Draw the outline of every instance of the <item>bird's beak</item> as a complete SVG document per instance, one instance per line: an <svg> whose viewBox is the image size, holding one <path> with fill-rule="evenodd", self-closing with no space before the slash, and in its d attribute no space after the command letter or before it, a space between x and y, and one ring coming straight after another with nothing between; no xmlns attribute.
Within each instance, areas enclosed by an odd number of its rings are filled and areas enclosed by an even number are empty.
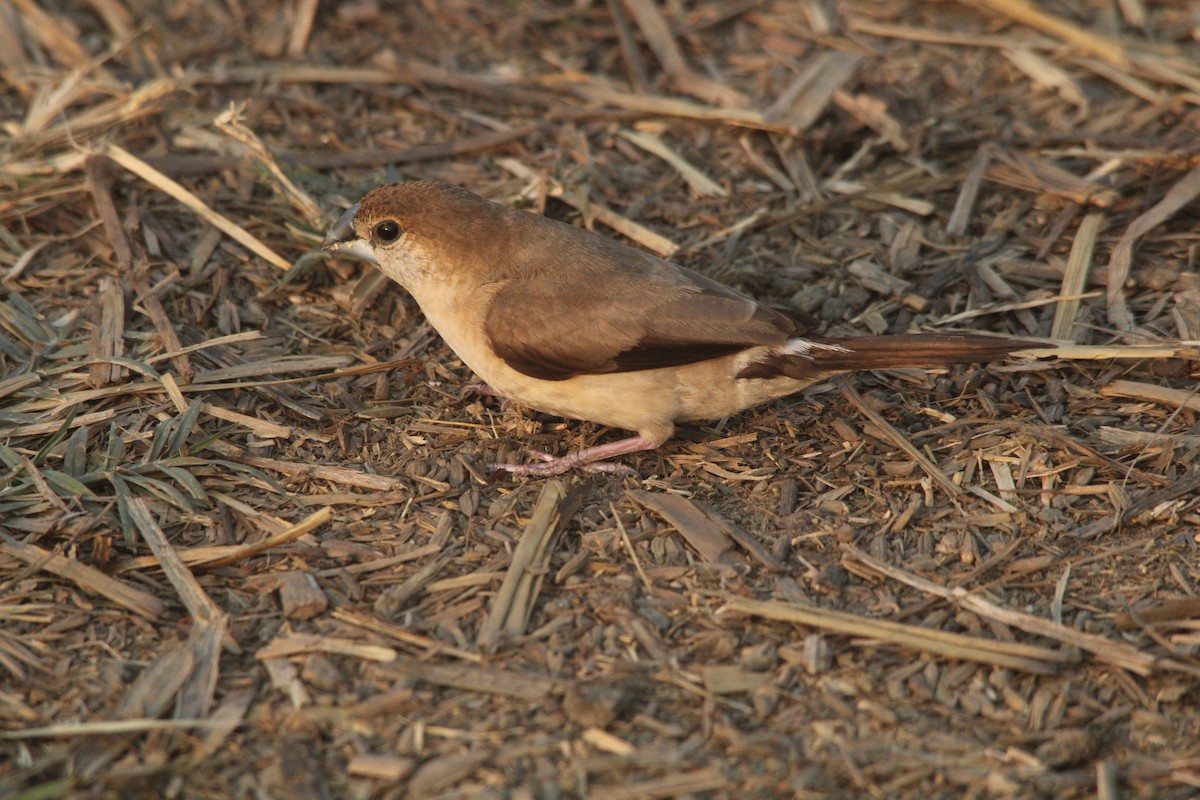
<svg viewBox="0 0 1200 800"><path fill-rule="evenodd" d="M328 231L323 241L322 249L337 251L339 246L355 239L357 235L353 227L353 221L358 211L360 204L356 203L343 214Z"/></svg>
<svg viewBox="0 0 1200 800"><path fill-rule="evenodd" d="M339 254L359 258L378 267L378 262L374 254L372 246L358 236L352 225L359 208L359 204L355 204L342 215L327 232L322 244L322 249Z"/></svg>

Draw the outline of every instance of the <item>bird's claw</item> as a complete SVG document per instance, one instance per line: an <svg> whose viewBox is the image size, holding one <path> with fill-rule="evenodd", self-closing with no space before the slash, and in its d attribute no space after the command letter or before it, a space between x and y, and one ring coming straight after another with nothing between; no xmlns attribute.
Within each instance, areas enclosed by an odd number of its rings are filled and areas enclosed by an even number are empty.
<svg viewBox="0 0 1200 800"><path fill-rule="evenodd" d="M513 463L498 463L493 465L493 470L507 472L513 475L547 476L558 475L576 469L589 473L600 473L631 477L640 477L636 470L622 463L609 461L580 461L569 456L557 457L543 451L530 449L528 454L542 463L517 464Z"/></svg>

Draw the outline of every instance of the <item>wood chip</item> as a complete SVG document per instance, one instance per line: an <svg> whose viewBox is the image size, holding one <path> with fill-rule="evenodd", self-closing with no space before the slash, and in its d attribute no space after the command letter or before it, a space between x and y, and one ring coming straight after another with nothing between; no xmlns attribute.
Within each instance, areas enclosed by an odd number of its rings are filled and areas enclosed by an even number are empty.
<svg viewBox="0 0 1200 800"><path fill-rule="evenodd" d="M1050 638L1091 653L1100 660L1141 675L1149 675L1153 670L1156 659L1124 642L1110 639L1099 635L1081 632L1030 614L1009 610L960 588L947 588L887 564L853 547L845 546L852 556L872 568L892 578L955 603L979 615L1025 631Z"/></svg>
<svg viewBox="0 0 1200 800"><path fill-rule="evenodd" d="M575 195L554 181L549 181L546 190L549 195L565 202L577 209L591 215L592 218L608 226L663 258L669 258L679 249L675 243L603 206L590 202L585 205ZM496 161L507 170L538 185L542 183L541 177L515 159L501 158Z"/></svg>
<svg viewBox="0 0 1200 800"><path fill-rule="evenodd" d="M533 513L512 556L512 560L499 589L492 601L487 618L480 630L477 642L479 649L485 652L492 652L505 640L511 640L523 634L553 553L553 543L578 506L581 494L578 486L570 494L559 480L551 480L544 484Z"/></svg>
<svg viewBox="0 0 1200 800"><path fill-rule="evenodd" d="M200 406L202 412L218 419L239 424L253 431L258 436L268 439L284 439L292 437L292 427L278 424L232 411L209 403L204 403Z"/></svg>
<svg viewBox="0 0 1200 800"><path fill-rule="evenodd" d="M1152 602L1151 605L1118 613L1114 619L1115 628L1123 631L1136 629L1146 625L1157 625L1165 623L1188 621L1200 619L1200 598L1179 598Z"/></svg>
<svg viewBox="0 0 1200 800"><path fill-rule="evenodd" d="M1040 9L1028 0L960 0L967 5L985 8L995 13L1029 26L1061 40L1079 49L1083 52L1104 60L1119 69L1128 70L1131 65L1130 59L1121 43L1111 38L1094 33L1060 17Z"/></svg>
<svg viewBox="0 0 1200 800"><path fill-rule="evenodd" d="M300 522L282 531L267 537L259 542L239 547L206 563L207 567L213 568L227 565L241 561L271 549L296 540L329 522L332 517L332 508L327 506L314 512Z"/></svg>
<svg viewBox="0 0 1200 800"><path fill-rule="evenodd" d="M349 774L392 782L398 782L404 779L414 771L417 763L414 759L401 756L366 754L357 754L352 757L348 763L346 769Z"/></svg>
<svg viewBox="0 0 1200 800"><path fill-rule="evenodd" d="M992 152L992 160L984 174L988 179L1008 186L1069 199L1080 205L1092 205L1102 208L1111 208L1120 197L1117 192L1075 175L1052 163L1026 154L995 148Z"/></svg>
<svg viewBox="0 0 1200 800"><path fill-rule="evenodd" d="M714 104L736 108L749 106L747 98L739 92L719 82L697 74L687 65L682 53L672 37L666 20L653 0L623 0L624 5L638 25L650 48L673 81L682 91Z"/></svg>
<svg viewBox="0 0 1200 800"><path fill-rule="evenodd" d="M837 384L841 393L893 443L902 450L927 474L953 498L959 496L963 489L948 477L945 472L915 446L893 426L867 404L860 394L845 379L838 379Z"/></svg>
<svg viewBox="0 0 1200 800"><path fill-rule="evenodd" d="M111 144L105 154L118 164L180 202L214 226L273 265L283 270L291 270L292 264L243 228L212 209L197 196L175 181L116 144Z"/></svg>
<svg viewBox="0 0 1200 800"><path fill-rule="evenodd" d="M1129 277L1135 244L1145 236L1200 196L1200 166L1196 166L1170 188L1159 202L1131 222L1113 248L1108 267L1107 293L1109 322L1122 331L1131 331L1134 326L1126 298L1125 283Z"/></svg>
<svg viewBox="0 0 1200 800"><path fill-rule="evenodd" d="M280 598L285 616L294 619L309 619L322 613L328 607L328 599L311 574L290 570L280 576Z"/></svg>
<svg viewBox="0 0 1200 800"><path fill-rule="evenodd" d="M636 748L627 742L599 728L592 727L585 730L581 736L584 741L600 750L620 756L628 757L634 755Z"/></svg>
<svg viewBox="0 0 1200 800"><path fill-rule="evenodd" d="M565 86L573 93L583 98L629 110L662 116L722 123L733 126L784 133L796 133L785 124L768 121L761 112L742 108L715 108L672 97L652 94L631 94L596 83L573 80Z"/></svg>
<svg viewBox="0 0 1200 800"><path fill-rule="evenodd" d="M122 696L113 714L113 719L127 722L136 730L145 730L147 720L138 718L154 718L164 713L176 699L178 693L191 676L195 665L191 648L186 645L177 644L167 649L140 673ZM75 753L73 759L75 771L85 779L93 779L130 747L133 741L129 738L109 738L87 743ZM107 732L118 733L121 729L111 726Z"/></svg>
<svg viewBox="0 0 1200 800"><path fill-rule="evenodd" d="M801 133L813 125L832 101L836 92L844 90L863 63L863 57L855 53L840 51L823 52L810 61L764 115L767 121L784 126L793 133Z"/></svg>
<svg viewBox="0 0 1200 800"><path fill-rule="evenodd" d="M448 665L399 659L388 664L375 667L381 674L406 677L434 684L472 692L489 693L515 697L530 702L538 702L544 699L553 687L553 681L541 675L516 672L483 665L478 666L458 664Z"/></svg>
<svg viewBox="0 0 1200 800"><path fill-rule="evenodd" d="M1135 398L1161 404L1171 408L1185 408L1195 411L1200 411L1200 398L1195 389L1188 391L1163 387L1151 384L1124 380L1115 380L1099 388L1099 395L1109 397L1115 396Z"/></svg>
<svg viewBox="0 0 1200 800"><path fill-rule="evenodd" d="M1038 674L1054 674L1061 664L1074 660L1072 653L1041 647L998 641L859 616L849 613L774 601L759 601L742 598L731 598L722 609L722 613L742 613L805 625L857 637L886 642L948 657L1022 670Z"/></svg>
<svg viewBox="0 0 1200 800"><path fill-rule="evenodd" d="M442 790L463 779L472 773L491 758L491 753L482 751L441 756L430 760L421 765L412 776L408 783L406 797L416 800L433 796Z"/></svg>
<svg viewBox="0 0 1200 800"><path fill-rule="evenodd" d="M1069 74L1029 48L1003 49L1003 55L1015 66L1029 77L1035 84L1054 89L1064 100L1078 107L1082 110L1086 110L1088 105L1082 89Z"/></svg>
<svg viewBox="0 0 1200 800"><path fill-rule="evenodd" d="M92 386L97 388L122 381L126 369L114 359L124 355L125 303L123 290L115 280L106 276L101 279L99 290L94 297L96 322L91 343L91 355L94 360L90 370Z"/></svg>
<svg viewBox="0 0 1200 800"><path fill-rule="evenodd" d="M1051 330L1051 339L1079 341L1083 334L1083 330L1076 330L1076 319L1093 258L1097 236L1104 218L1102 213L1094 212L1085 216L1075 237L1060 288L1060 296Z"/></svg>
<svg viewBox="0 0 1200 800"><path fill-rule="evenodd" d="M85 591L97 593L149 620L155 620L161 616L166 607L165 603L156 597L133 587L124 582L77 561L30 544L25 544L4 537L0 550L38 568L69 580Z"/></svg>
<svg viewBox="0 0 1200 800"><path fill-rule="evenodd" d="M645 798L665 798L689 796L701 792L716 792L720 793L729 789L729 780L715 767L703 767L662 778L628 782L615 785L602 785L589 787L588 797L592 800L641 800Z"/></svg>
<svg viewBox="0 0 1200 800"><path fill-rule="evenodd" d="M632 493L633 498L666 519L693 548L709 563L730 564L734 544L727 530L706 515L693 503L682 497L673 494L648 492L639 490Z"/></svg>
<svg viewBox="0 0 1200 800"><path fill-rule="evenodd" d="M772 678L771 673L757 672L747 670L737 665L726 665L718 664L699 667L706 689L714 694L733 694L749 692L759 687L770 683Z"/></svg>
<svg viewBox="0 0 1200 800"><path fill-rule="evenodd" d="M391 662L397 658L396 652L392 649L375 645L366 645L343 638L306 634L291 634L277 637L255 653L256 658L263 661L290 657L307 653L323 653L341 655L373 662Z"/></svg>
<svg viewBox="0 0 1200 800"><path fill-rule="evenodd" d="M685 181L693 194L698 197L728 197L726 190L673 150L659 137L647 131L629 130L621 130L619 135L646 151L661 158L674 168Z"/></svg>

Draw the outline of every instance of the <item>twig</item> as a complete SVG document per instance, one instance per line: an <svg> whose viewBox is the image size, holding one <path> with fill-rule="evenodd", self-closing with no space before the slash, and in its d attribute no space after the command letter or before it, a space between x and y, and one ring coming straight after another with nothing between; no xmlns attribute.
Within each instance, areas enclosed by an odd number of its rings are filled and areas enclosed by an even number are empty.
<svg viewBox="0 0 1200 800"><path fill-rule="evenodd" d="M887 642L947 657L1018 669L1039 674L1054 674L1058 664L1073 661L1072 655L1068 652L1031 645L1003 642L884 620L873 619L845 612L776 601L759 601L734 596L718 613L744 613L833 631L846 635Z"/></svg>
<svg viewBox="0 0 1200 800"><path fill-rule="evenodd" d="M922 453L895 428L865 402L864 398L843 378L839 378L836 383L843 396L886 435L891 441L911 458L954 499L962 495L963 489L955 483L931 460Z"/></svg>
<svg viewBox="0 0 1200 800"><path fill-rule="evenodd" d="M1079 225L1079 229L1067 260L1067 270L1063 272L1061 288L1057 290L1061 297L1054 313L1054 325L1050 325L1050 338L1079 341L1079 333L1075 333L1075 318L1079 313L1079 303L1087 281L1087 272L1092 265L1092 253L1096 252L1096 237L1104 220L1104 213L1099 211L1091 211Z"/></svg>
<svg viewBox="0 0 1200 800"><path fill-rule="evenodd" d="M1091 653L1100 660L1141 675L1150 675L1157 659L1125 643L1094 634L1078 631L1034 615L1007 609L962 588L943 586L881 561L851 545L843 545L844 550L862 563L886 576L927 593L938 596L980 616L1037 635L1044 636Z"/></svg>
<svg viewBox="0 0 1200 800"><path fill-rule="evenodd" d="M291 269L292 264L243 228L224 216L214 211L196 195L172 179L116 144L110 144L105 152L108 157L126 169L177 200L207 221L273 265L285 271Z"/></svg>

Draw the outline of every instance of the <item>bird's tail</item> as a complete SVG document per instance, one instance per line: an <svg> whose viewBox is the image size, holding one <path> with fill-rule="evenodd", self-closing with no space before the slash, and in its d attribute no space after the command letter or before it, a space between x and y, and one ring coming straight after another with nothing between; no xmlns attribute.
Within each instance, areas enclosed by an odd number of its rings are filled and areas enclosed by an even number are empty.
<svg viewBox="0 0 1200 800"><path fill-rule="evenodd" d="M965 334L906 334L871 337L814 337L804 356L812 360L814 366L823 371L836 372L867 369L917 368L990 361L1000 359L1014 352L1048 347L1044 343Z"/></svg>
<svg viewBox="0 0 1200 800"><path fill-rule="evenodd" d="M746 379L768 379L784 377L809 383L840 373L858 370L905 368L923 368L997 360L1017 351L1054 349L1052 345L1030 340L1005 339L966 334L914 334L871 337L830 337L796 338L743 366L735 377Z"/></svg>

